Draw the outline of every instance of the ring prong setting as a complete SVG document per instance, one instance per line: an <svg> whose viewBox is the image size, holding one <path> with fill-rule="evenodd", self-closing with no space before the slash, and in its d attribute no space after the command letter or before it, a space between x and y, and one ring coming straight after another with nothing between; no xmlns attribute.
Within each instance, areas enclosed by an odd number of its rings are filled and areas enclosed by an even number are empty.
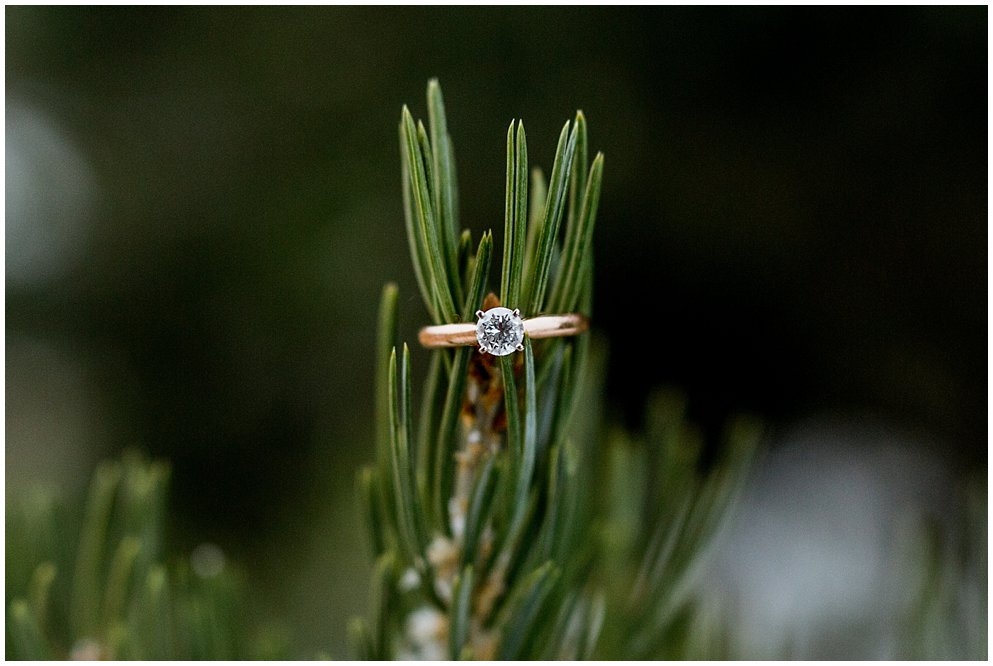
<svg viewBox="0 0 993 666"><path fill-rule="evenodd" d="M476 338L481 352L497 356L505 356L517 351L523 350L524 322L520 315L520 309L511 309L504 307L495 307L485 311L477 311Z"/></svg>

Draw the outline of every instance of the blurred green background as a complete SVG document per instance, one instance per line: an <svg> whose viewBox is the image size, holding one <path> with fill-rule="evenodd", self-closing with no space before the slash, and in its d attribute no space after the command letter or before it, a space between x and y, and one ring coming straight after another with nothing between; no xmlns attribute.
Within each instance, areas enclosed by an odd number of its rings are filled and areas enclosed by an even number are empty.
<svg viewBox="0 0 993 666"><path fill-rule="evenodd" d="M403 237L396 127L402 102L424 116L424 83L436 75L443 85L459 168L462 220L476 231L502 232L505 130L512 117L526 120L532 163L549 168L558 130L579 106L589 119L592 149L606 152L606 177L597 230L595 326L611 343L607 401L614 420L637 430L647 391L668 384L687 392L692 416L714 440L731 410L751 410L777 430L817 413L878 420L916 434L957 473L986 469L987 19L986 8L764 9L72 8L6 8L6 475L8 496L40 482L78 493L96 460L134 446L173 461L173 531L178 552L207 540L219 544L257 580L254 596L289 622L300 646L341 656L345 618L366 605L366 550L352 498L354 469L372 455L372 337L378 293L387 279L401 284L402 334L410 340L424 320ZM663 322L649 341L631 340L630 322L649 309Z"/></svg>

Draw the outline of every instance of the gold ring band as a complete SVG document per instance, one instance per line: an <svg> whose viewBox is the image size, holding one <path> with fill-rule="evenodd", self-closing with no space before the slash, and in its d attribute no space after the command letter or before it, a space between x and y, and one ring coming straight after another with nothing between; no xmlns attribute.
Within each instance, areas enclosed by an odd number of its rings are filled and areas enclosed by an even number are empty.
<svg viewBox="0 0 993 666"><path fill-rule="evenodd" d="M578 312L560 315L542 315L523 320L524 333L532 339L573 336L589 329L589 319ZM477 323L457 323L455 324L435 325L422 328L419 333L418 338L421 345L427 348L436 348L477 345Z"/></svg>

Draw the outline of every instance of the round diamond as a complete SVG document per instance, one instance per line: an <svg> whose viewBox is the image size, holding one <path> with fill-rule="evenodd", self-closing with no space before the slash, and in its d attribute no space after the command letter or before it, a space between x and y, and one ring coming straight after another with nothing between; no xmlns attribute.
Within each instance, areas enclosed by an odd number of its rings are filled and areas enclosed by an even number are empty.
<svg viewBox="0 0 993 666"><path fill-rule="evenodd" d="M495 307L483 313L477 322L476 331L476 337L481 349L496 356L505 356L516 350L523 340L524 332L524 324L521 316L508 308L500 307Z"/></svg>

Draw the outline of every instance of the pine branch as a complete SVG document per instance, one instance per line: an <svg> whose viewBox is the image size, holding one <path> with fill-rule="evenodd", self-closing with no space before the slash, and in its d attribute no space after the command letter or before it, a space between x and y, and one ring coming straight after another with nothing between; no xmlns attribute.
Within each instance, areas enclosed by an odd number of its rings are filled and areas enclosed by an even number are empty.
<svg viewBox="0 0 993 666"><path fill-rule="evenodd" d="M435 351L415 423L408 349L398 355L395 338L396 292L387 286L381 306L379 358L376 419L391 426L379 428L377 464L360 472L359 488L376 556L396 563L397 590L382 592L383 578L376 578L380 610L389 599L390 621L354 622L350 628L356 655L373 657L424 656L455 658L527 657L555 636L541 618L561 615L566 594L582 575L567 551L592 516L579 510L576 469L580 447L564 443L578 386L589 379L582 371L588 343L584 338L524 344L525 352L518 357L486 358L470 347ZM549 197L538 171L529 171L526 136L521 122L512 122L508 131L504 245L499 288L503 303L536 313L555 278L557 300L577 303L591 285L592 264L587 259L602 174L602 155L594 163L590 189L586 185L587 163L575 176L572 171L578 143L585 161L585 119L565 125L553 165ZM405 106L400 127L404 203L411 255L425 307L433 322L472 321L474 311L501 303L488 289L492 236L485 232L475 253L469 252L469 230L458 230L452 149L439 85L434 80L428 84L429 128L417 123ZM557 231L568 209L571 220L564 244ZM554 259L565 252L568 261L556 272ZM570 594L571 608L590 608Z"/></svg>
<svg viewBox="0 0 993 666"><path fill-rule="evenodd" d="M369 625L358 620L351 626L356 655L376 658L507 659L648 658L718 653L696 604L691 583L694 566L725 518L744 477L756 440L756 429L745 423L732 428L726 455L708 475L699 475L699 447L671 401L658 401L652 411L651 448L636 447L627 436L615 435L610 446L602 446L598 415L604 354L588 335L524 343L524 354L495 358L468 347L434 351L416 424L412 423L411 382L406 345L398 367L395 337L395 290L387 286L381 311L380 358L377 420L391 423L387 455L359 475L376 557L390 562L395 588L380 573L375 582L378 614ZM474 312L501 304L528 313L592 311L593 235L602 186L603 154L588 162L587 123L581 111L561 132L547 188L540 169L529 170L526 136L521 121L511 122L507 132L503 254L497 295L486 295L492 244L488 231L471 257L467 231L451 227L457 208L452 164L444 159L451 150L437 81L428 86L430 130L415 122L406 106L402 111L403 194L412 259L427 312L434 322L471 321ZM442 238L459 239L454 271ZM642 472L650 468L660 483L650 485ZM453 304L461 305L461 319L452 318ZM607 479L598 478L602 469L615 470Z"/></svg>
<svg viewBox="0 0 993 666"><path fill-rule="evenodd" d="M988 528L987 483L974 475L958 495L961 507L955 529L934 520L918 525L918 542L921 546L916 573L907 586L913 597L902 623L897 658L919 660L988 660Z"/></svg>
<svg viewBox="0 0 993 666"><path fill-rule="evenodd" d="M607 624L601 649L606 659L700 659L731 658L721 651L722 634L712 635L706 615L694 595L694 574L713 538L723 525L746 477L759 440L760 428L752 420L740 419L729 427L721 457L707 472L701 472L701 438L684 420L685 403L676 395L658 393L649 404L647 442L641 443L618 431L611 439L608 487L611 491L606 516L601 574L608 588Z"/></svg>
<svg viewBox="0 0 993 666"><path fill-rule="evenodd" d="M160 462L149 462L132 453L119 462L103 463L95 472L80 523L64 505L50 498L30 497L8 503L7 523L8 659L238 659L285 655L285 646L273 643L269 634L254 632L242 622L240 585L214 546L192 554L190 562L164 566L163 537L168 466Z"/></svg>

